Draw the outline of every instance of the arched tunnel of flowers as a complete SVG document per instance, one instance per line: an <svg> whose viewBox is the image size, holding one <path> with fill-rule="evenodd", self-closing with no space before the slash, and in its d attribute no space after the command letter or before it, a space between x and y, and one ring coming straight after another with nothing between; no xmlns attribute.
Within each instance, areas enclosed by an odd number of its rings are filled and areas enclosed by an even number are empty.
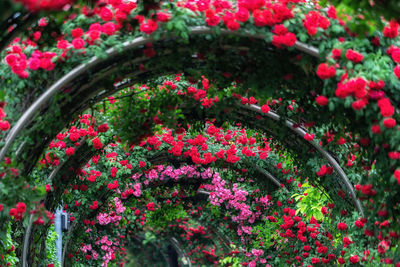
<svg viewBox="0 0 400 267"><path fill-rule="evenodd" d="M400 96L400 52L399 25L395 19L379 17L378 23L368 20L370 14L345 13L344 3L306 0L145 0L5 0L1 2L0 129L0 266L337 266L400 266L400 165L400 129L397 125ZM386 1L392 4L393 11L380 14L393 16L396 1ZM371 29L367 32L355 31L359 27Z"/></svg>

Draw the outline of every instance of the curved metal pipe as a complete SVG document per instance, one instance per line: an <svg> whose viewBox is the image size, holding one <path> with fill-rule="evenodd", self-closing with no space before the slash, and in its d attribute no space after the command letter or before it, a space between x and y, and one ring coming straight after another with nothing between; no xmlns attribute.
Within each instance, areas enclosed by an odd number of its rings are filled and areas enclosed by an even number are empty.
<svg viewBox="0 0 400 267"><path fill-rule="evenodd" d="M127 41L122 44L122 51L116 48L111 48L105 51L106 59L95 57L91 58L87 63L79 65L53 84L26 110L9 132L5 139L5 143L0 152L0 161L2 161L13 142L17 137L19 133L23 130L30 120L39 109L47 103L50 98L66 85L85 72L108 59L118 55L123 52L145 44L155 40L151 37L139 37L131 41ZM299 42L296 42L294 47L313 56L319 56L318 49ZM221 31L221 35L228 35L230 34L260 39L264 39L266 37L260 34L256 35L247 32L241 33L223 29ZM189 31L191 35L210 34L215 33L211 28L202 26L197 27L191 27ZM160 38L160 40L167 39L167 32L164 37Z"/></svg>
<svg viewBox="0 0 400 267"><path fill-rule="evenodd" d="M74 229L77 224L78 221L76 219L71 226L68 232L67 236L65 240L65 242L62 253L62 258L61 267L64 267L65 265L66 254L70 239L71 239L71 235Z"/></svg>
<svg viewBox="0 0 400 267"><path fill-rule="evenodd" d="M255 165L255 169L259 172L261 173L271 181L279 188L281 188L281 185L282 183L270 173L268 171L263 168L262 168L257 165ZM287 188L286 187L282 187L286 190L287 192ZM254 165L253 166L254 168Z"/></svg>
<svg viewBox="0 0 400 267"><path fill-rule="evenodd" d="M324 158L329 162L342 179L346 187L349 191L355 205L360 214L364 217L364 213L360 202L356 196L353 186L347 177L344 171L335 159L317 143L313 141L309 141L310 144L321 153ZM267 113L263 113L260 106L251 104L252 105L246 105L238 104L241 106L249 110L253 111L262 115L270 118L276 121L280 121L280 116L271 110ZM303 138L307 132L300 127L294 127L295 124L289 120L285 120L285 125L290 129L296 133Z"/></svg>
<svg viewBox="0 0 400 267"><path fill-rule="evenodd" d="M171 243L180 256L181 258L185 258L185 262L186 261L188 262L188 266L190 267L192 266L191 263L190 259L181 247L181 246L178 240L174 237L173 236L170 240Z"/></svg>
<svg viewBox="0 0 400 267"><path fill-rule="evenodd" d="M28 267L27 259L29 247L30 242L29 241L31 233L33 221L33 214L31 214L29 220L29 221L25 234L23 247L22 258L22 266L24 267Z"/></svg>

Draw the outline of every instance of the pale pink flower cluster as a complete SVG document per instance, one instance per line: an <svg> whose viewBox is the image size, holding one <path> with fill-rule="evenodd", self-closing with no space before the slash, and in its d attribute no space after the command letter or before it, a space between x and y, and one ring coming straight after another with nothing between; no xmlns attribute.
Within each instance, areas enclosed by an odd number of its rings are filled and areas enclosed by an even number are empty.
<svg viewBox="0 0 400 267"><path fill-rule="evenodd" d="M133 195L137 197L140 197L141 195L141 184L139 183L137 183L133 186L134 190Z"/></svg>
<svg viewBox="0 0 400 267"><path fill-rule="evenodd" d="M92 255L92 259L97 260L99 255L97 251L96 251L92 248L91 244L87 244L89 245L85 245L81 247L81 251L86 254L89 254L90 251Z"/></svg>
<svg viewBox="0 0 400 267"><path fill-rule="evenodd" d="M91 244L87 244L89 245L85 245L81 247L81 251L84 253L88 253L87 252L92 250L92 248Z"/></svg>
<svg viewBox="0 0 400 267"><path fill-rule="evenodd" d="M269 201L267 196L263 197L262 196L259 200L259 202L260 202L266 205L266 206L270 206L271 204L271 202Z"/></svg>
<svg viewBox="0 0 400 267"><path fill-rule="evenodd" d="M210 191L211 191L209 197L211 204L219 206L223 203L225 204L226 208L230 209L232 208L236 210L240 211L238 215L232 217L235 222L245 221L246 220L254 215L250 208L249 204L244 203L247 199L248 192L242 189L238 188L238 184L234 183L232 191L226 187L226 181L221 178L217 173L214 173L211 186L210 184L204 187ZM252 221L254 222L254 217Z"/></svg>
<svg viewBox="0 0 400 267"><path fill-rule="evenodd" d="M116 212L118 214L122 213L126 210L126 206L125 208L122 203L117 196L116 198L115 196L114 201Z"/></svg>
<svg viewBox="0 0 400 267"><path fill-rule="evenodd" d="M101 266L107 267L109 261L113 260L115 257L114 252L115 254L115 250L119 244L119 242L117 241L113 243L111 240L110 241L106 235L100 239L95 242L96 245L101 245L101 249L107 253L102 257L103 262Z"/></svg>
<svg viewBox="0 0 400 267"><path fill-rule="evenodd" d="M118 222L123 218L119 215L116 215L123 213L126 209L121 202L118 197L115 197L114 199L115 213L114 211L110 211L110 213L98 213L97 216L98 223L101 225L106 225L111 223L115 223L115 225L118 225ZM110 208L114 206L110 204Z"/></svg>
<svg viewBox="0 0 400 267"><path fill-rule="evenodd" d="M171 166L166 166L164 169L164 166L160 165L153 169L148 173L144 176L148 179L144 182L146 185L150 182L148 181L153 181L157 179L157 178L162 181L163 180L167 177L177 180L183 177L185 178L200 177L201 173L197 171L195 166L183 166L179 168L175 169ZM139 176L135 176L134 174L135 178Z"/></svg>
<svg viewBox="0 0 400 267"><path fill-rule="evenodd" d="M101 213L97 214L97 219L99 224L102 225L106 225L111 223L115 223L119 222L122 218L121 216L117 215L112 216L106 213Z"/></svg>
<svg viewBox="0 0 400 267"><path fill-rule="evenodd" d="M136 173L132 175L132 179L134 180L138 180L142 175L142 173Z"/></svg>

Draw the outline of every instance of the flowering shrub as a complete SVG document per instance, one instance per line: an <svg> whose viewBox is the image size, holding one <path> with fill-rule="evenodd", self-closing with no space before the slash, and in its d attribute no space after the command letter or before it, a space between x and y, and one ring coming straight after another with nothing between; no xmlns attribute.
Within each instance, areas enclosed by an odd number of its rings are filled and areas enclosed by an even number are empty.
<svg viewBox="0 0 400 267"><path fill-rule="evenodd" d="M6 88L1 96L0 127L6 150L18 119L37 97L58 80L62 85L51 100L43 103L10 148L1 165L0 196L0 219L4 228L11 222L11 232L7 239L18 244L26 230L30 264L35 266L45 248L32 242L44 236L54 219L53 211L62 203L64 210L70 213L73 226L66 245L67 265L77 262L99 266L126 262L128 242L144 236L159 236L164 244L174 238L185 248L187 257L195 264L214 265L224 264L231 257L244 266L271 265L398 264L399 208L398 198L400 179L397 115L399 80L398 22L388 22L382 32L363 39L354 36L333 6L323 10L317 4L294 0L274 1L204 1L140 2L111 0L95 2L92 7L69 1L20 1L31 11L65 9L62 13L50 14L36 22L2 52L4 64L0 66L2 88ZM0 250L6 265L10 257L3 257L10 249L4 245ZM22 259L21 241L14 253ZM324 194L323 200L315 198L319 194ZM184 73L166 76L173 71Z"/></svg>

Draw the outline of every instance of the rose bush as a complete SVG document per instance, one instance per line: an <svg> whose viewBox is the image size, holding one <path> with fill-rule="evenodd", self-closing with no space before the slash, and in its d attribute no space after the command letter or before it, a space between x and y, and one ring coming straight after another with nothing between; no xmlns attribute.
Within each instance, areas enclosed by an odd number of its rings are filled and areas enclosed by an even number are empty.
<svg viewBox="0 0 400 267"><path fill-rule="evenodd" d="M384 30L360 39L345 24L346 15L337 14L334 7L325 8L298 0L265 1L179 1L154 3L111 0L94 2L91 7L77 1L22 1L31 12L64 8L64 12L52 13L32 24L1 53L5 63L0 66L2 88L0 113L3 147L9 143L17 121L32 103L52 84L73 74L75 78L65 82L50 101L43 103L10 148L1 165L0 196L0 218L4 234L11 223L9 235L2 234L0 252L7 265L10 241L14 246L13 251L20 259L24 249L29 251L29 264L34 265L44 256L44 247L32 242L43 237L53 222L55 209L60 205L71 214L72 228L66 245L67 265L75 261L104 266L127 260L126 248L131 240L155 234L167 243L176 238L192 263L215 265L236 262L245 266L299 264L398 264L399 212L398 121L398 25L396 21L386 22ZM139 41L140 45L126 50L127 44ZM23 247L24 233L29 247Z"/></svg>

